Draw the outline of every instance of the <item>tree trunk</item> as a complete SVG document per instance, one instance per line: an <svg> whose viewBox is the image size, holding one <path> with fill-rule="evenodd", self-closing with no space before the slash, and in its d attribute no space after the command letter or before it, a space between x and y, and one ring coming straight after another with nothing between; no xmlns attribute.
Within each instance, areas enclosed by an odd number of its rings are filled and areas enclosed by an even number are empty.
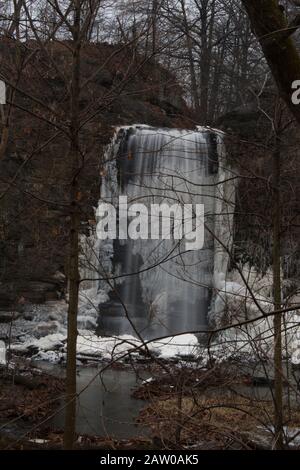
<svg viewBox="0 0 300 470"><path fill-rule="evenodd" d="M19 41L20 35L20 30L19 32L20 26L20 18L23 0L15 0L13 1L14 7L14 11L10 26L9 27L7 33L11 38L16 30L16 37Z"/></svg>
<svg viewBox="0 0 300 470"><path fill-rule="evenodd" d="M300 123L300 106L294 105L291 98L294 90L292 90L292 83L300 77L300 56L290 36L293 31L288 29L288 25L284 15L276 0L241 0L249 16L252 28L260 43L265 57L271 70L282 98L298 122Z"/></svg>
<svg viewBox="0 0 300 470"><path fill-rule="evenodd" d="M202 4L201 19L201 44L202 48L200 58L200 96L201 118L201 122L204 124L208 124L208 110L209 88L211 57L211 42L212 42L211 38L212 32L210 27L209 29L208 18L208 3L207 1ZM213 9L211 13L212 15L214 14L214 5L210 5ZM213 18L210 19L213 21Z"/></svg>
<svg viewBox="0 0 300 470"><path fill-rule="evenodd" d="M281 310L281 271L280 254L281 250L280 243L281 210L280 191L280 142L278 137L276 136L275 150L273 156L273 244L273 284L274 306L275 311ZM274 317L274 388L274 402L275 414L274 418L275 426L275 448L280 451L283 447L283 381L282 358L282 315L277 313Z"/></svg>
<svg viewBox="0 0 300 470"><path fill-rule="evenodd" d="M158 0L153 0L152 3L152 53L154 57L157 49L157 24L158 4Z"/></svg>
<svg viewBox="0 0 300 470"><path fill-rule="evenodd" d="M73 38L74 42L72 68L71 94L70 98L71 114L71 119L70 132L71 136L70 157L73 170L73 176L71 188L71 217L69 259L69 297L68 320L67 345L66 398L66 408L64 438L64 449L72 449L75 440L76 418L76 354L77 332L78 297L79 287L79 234L80 216L78 204L79 187L78 183L79 165L79 107L80 79L80 51L81 47L80 32L80 0L77 0L75 4Z"/></svg>
<svg viewBox="0 0 300 470"><path fill-rule="evenodd" d="M181 0L181 6L183 17L184 27L184 31L186 38L186 43L188 56L190 76L191 82L191 94L195 111L199 120L200 111L200 102L199 98L197 81L194 63L192 43L189 28L188 21L186 13L185 5L185 1Z"/></svg>

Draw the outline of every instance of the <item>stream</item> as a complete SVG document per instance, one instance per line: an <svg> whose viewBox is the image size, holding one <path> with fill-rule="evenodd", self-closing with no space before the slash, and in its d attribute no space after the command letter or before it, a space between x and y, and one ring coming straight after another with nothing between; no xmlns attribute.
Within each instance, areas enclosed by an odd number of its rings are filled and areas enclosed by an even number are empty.
<svg viewBox="0 0 300 470"><path fill-rule="evenodd" d="M77 391L78 393L87 387L81 394L79 398L77 408L76 429L78 433L83 434L97 435L102 437L109 436L112 438L123 439L146 435L146 431L142 425L138 425L134 422L140 411L147 403L143 400L136 399L131 396L132 389L142 382L137 377L133 370L108 369L99 376L99 369L96 367L82 367L77 369ZM43 362L36 364L43 370L54 375L61 377L65 376L65 368L56 365ZM53 429L64 429L64 412L62 411L57 413L50 423Z"/></svg>
<svg viewBox="0 0 300 470"><path fill-rule="evenodd" d="M78 367L77 372L77 390L80 395L77 407L76 429L79 434L86 434L104 437L109 436L116 439L124 439L147 435L147 429L135 423L141 409L147 405L146 401L132 397L132 390L150 376L144 371L139 378L132 369L108 369L99 375L100 368L94 367ZM268 400L272 399L273 388L263 382L252 386L241 385L233 387L237 392L257 400ZM294 371L292 378L288 365L283 363L285 375L291 378L294 387L289 399L286 394L287 390L284 386L284 399L296 402L299 398L295 392L299 381L299 371ZM60 365L39 361L36 365L45 371L59 377L65 377L65 368ZM264 380L266 372L262 366L255 367L255 370L244 365L244 372L249 372L249 376L255 376L257 381ZM52 429L64 429L64 411L57 413L51 422ZM230 396L233 391L222 389L226 396Z"/></svg>

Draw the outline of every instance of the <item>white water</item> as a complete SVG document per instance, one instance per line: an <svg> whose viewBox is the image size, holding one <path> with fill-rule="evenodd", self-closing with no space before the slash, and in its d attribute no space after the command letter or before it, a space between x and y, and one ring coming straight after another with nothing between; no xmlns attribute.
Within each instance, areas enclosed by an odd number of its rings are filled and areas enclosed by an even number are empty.
<svg viewBox="0 0 300 470"><path fill-rule="evenodd" d="M136 330L145 338L206 329L215 283L226 273L228 258L225 247L229 247L231 242L231 229L234 204L234 183L224 181L232 176L225 163L225 154L221 134L208 129L195 131L171 129L157 129L146 126L134 126L119 129L108 151L102 169L101 195L100 202L108 202L117 207L119 195L128 196L128 203L142 203L149 207L151 203L184 204L205 204L205 246L200 250L186 251L185 240L105 240L99 244L100 261L99 272L100 277L109 279L110 301L100 307L102 331L107 334L130 334ZM107 281L101 281L100 288L107 287Z"/></svg>

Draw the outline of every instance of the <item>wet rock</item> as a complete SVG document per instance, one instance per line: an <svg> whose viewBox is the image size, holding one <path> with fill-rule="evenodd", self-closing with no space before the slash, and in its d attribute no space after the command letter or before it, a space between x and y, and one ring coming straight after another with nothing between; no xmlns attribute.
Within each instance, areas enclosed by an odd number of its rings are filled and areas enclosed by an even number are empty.
<svg viewBox="0 0 300 470"><path fill-rule="evenodd" d="M6 346L4 342L0 340L0 365L6 365Z"/></svg>
<svg viewBox="0 0 300 470"><path fill-rule="evenodd" d="M8 323L20 317L21 315L21 313L20 312L10 311L0 311L0 323Z"/></svg>
<svg viewBox="0 0 300 470"><path fill-rule="evenodd" d="M55 283L46 282L40 281L31 281L27 284L25 289L21 289L22 296L28 301L34 303L44 303L51 294L52 299L57 299L58 295L57 294L57 287Z"/></svg>
<svg viewBox="0 0 300 470"><path fill-rule="evenodd" d="M32 321L34 317L33 313L29 312L25 312L24 317L24 319L28 321Z"/></svg>
<svg viewBox="0 0 300 470"><path fill-rule="evenodd" d="M32 332L35 337L40 338L44 337L57 332L60 326L58 322L56 321L51 321L47 322L42 322L37 325L33 330Z"/></svg>

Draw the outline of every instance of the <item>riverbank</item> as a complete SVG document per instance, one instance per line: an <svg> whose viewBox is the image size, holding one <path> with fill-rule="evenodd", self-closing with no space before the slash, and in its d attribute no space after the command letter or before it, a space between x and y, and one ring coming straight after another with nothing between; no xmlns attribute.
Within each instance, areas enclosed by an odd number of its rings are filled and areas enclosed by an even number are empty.
<svg viewBox="0 0 300 470"><path fill-rule="evenodd" d="M160 449L204 449L271 449L273 444L273 375L263 374L263 368L259 371L255 365L252 370L235 363L213 365L209 368L196 368L192 365L165 361L161 363L153 362L146 364L115 364L108 368L106 362L95 366L78 367L77 378L78 393L76 449L139 449L143 450ZM14 357L9 372L2 368L0 377L1 393L1 404L0 449L62 449L64 421L64 366L40 363ZM291 392L298 384L284 381L284 434L286 448L300 449L300 416L297 393Z"/></svg>
<svg viewBox="0 0 300 470"><path fill-rule="evenodd" d="M25 445L25 447L32 448L34 436L44 428L51 415L55 413L65 392L65 382L64 378L51 375L43 371L23 358L12 357L9 365L0 367L0 449L11 448L19 448Z"/></svg>

